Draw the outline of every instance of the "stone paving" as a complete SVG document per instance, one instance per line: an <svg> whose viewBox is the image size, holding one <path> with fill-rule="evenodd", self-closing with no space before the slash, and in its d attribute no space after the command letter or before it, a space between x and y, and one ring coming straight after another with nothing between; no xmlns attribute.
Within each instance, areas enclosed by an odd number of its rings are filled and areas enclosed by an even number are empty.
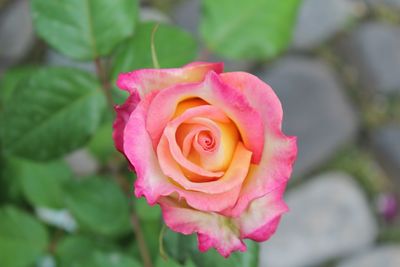
<svg viewBox="0 0 400 267"><path fill-rule="evenodd" d="M227 61L227 69L251 71L270 84L282 100L285 118L283 127L286 134L299 136L299 156L286 200L292 210L284 217L276 235L262 246L260 267L396 267L400 266L400 217L389 222L378 212L376 199L391 193L400 196L400 0L304 0L298 19L291 48L279 58L267 63ZM24 61L35 46L36 40L29 17L27 0L0 0L0 75L6 68ZM199 0L176 1L168 14L147 8L143 10L142 20L172 21L198 36ZM366 152L371 160L363 163L368 171L378 169L383 173L385 182L371 180L368 172L354 172L354 168L332 168L336 159L351 147L353 150ZM67 157L75 172L86 175L97 171L99 164L83 149ZM44 53L43 61L51 65L61 65L74 66L93 71L92 64L77 64L49 49ZM396 229L397 237L389 241L381 238L388 229ZM374 187L372 191L365 186L366 179ZM220 60L216 55L210 55L209 60ZM361 159L353 159L359 165Z"/></svg>
<svg viewBox="0 0 400 267"><path fill-rule="evenodd" d="M352 177L342 173L328 173L321 175L289 192L286 199L290 210L283 218L278 231L269 241L262 245L261 266L288 267L302 267L313 266L328 260L349 255L360 251L371 246L377 235L377 226L372 213L369 209L365 196Z"/></svg>

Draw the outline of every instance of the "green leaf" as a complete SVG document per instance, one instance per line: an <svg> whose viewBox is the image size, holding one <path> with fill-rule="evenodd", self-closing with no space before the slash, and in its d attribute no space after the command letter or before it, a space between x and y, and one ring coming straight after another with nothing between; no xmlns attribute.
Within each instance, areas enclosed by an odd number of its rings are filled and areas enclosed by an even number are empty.
<svg viewBox="0 0 400 267"><path fill-rule="evenodd" d="M26 81L31 74L33 73L36 68L32 66L25 66L23 67L19 67L10 69L6 71L2 78L0 85L0 92L1 106L3 106L6 101L8 101L14 90L17 87L18 83Z"/></svg>
<svg viewBox="0 0 400 267"><path fill-rule="evenodd" d="M142 198L135 199L134 204L135 202L135 209L137 213L139 218L144 221L159 221L161 217L161 208L157 205L151 206L147 203L146 199L142 197Z"/></svg>
<svg viewBox="0 0 400 267"><path fill-rule="evenodd" d="M59 157L83 145L97 129L101 120L102 112L105 108L106 102L97 80L89 74L81 71L65 68L45 68L37 71L24 83L19 84L6 104L4 112L4 129L3 133L4 147L6 153L34 160L47 160Z"/></svg>
<svg viewBox="0 0 400 267"><path fill-rule="evenodd" d="M89 259L91 254L97 249L95 242L90 239L83 236L68 236L61 240L57 245L55 253L58 259L61 266L64 267L85 267L85 263Z"/></svg>
<svg viewBox="0 0 400 267"><path fill-rule="evenodd" d="M114 253L106 253L96 252L93 256L92 260L92 264L89 266L98 267L141 267L143 266L139 262L132 258L127 256L120 253L112 252Z"/></svg>
<svg viewBox="0 0 400 267"><path fill-rule="evenodd" d="M168 25L160 25L155 35L154 45L155 45L157 56L161 67L164 68L179 67L192 61L195 59L197 52L197 46L196 42L190 34L176 27ZM146 68L153 68L151 49L151 33L156 23L143 23L138 26L136 34L120 45L117 49L112 69L113 77L117 77L118 73L131 71L135 69Z"/></svg>
<svg viewBox="0 0 400 267"><path fill-rule="evenodd" d="M188 267L196 267L196 266L191 259L188 259L185 263L185 265L183 266Z"/></svg>
<svg viewBox="0 0 400 267"><path fill-rule="evenodd" d="M181 265L174 260L175 259L169 258L166 260L160 257L158 257L156 261L155 267L182 267L182 265Z"/></svg>
<svg viewBox="0 0 400 267"><path fill-rule="evenodd" d="M283 1L271 0L257 0L237 1L234 3L230 0L203 0L202 16L200 28L201 34L207 45L211 50L225 57L233 59L250 59L254 60L269 59L275 56L288 46L291 36L300 0L287 0Z"/></svg>
<svg viewBox="0 0 400 267"><path fill-rule="evenodd" d="M39 163L21 159L14 158L9 161L14 174L14 179L18 179L24 195L27 200L33 205L39 207L45 207L57 209L64 207L63 190L64 183L72 176L72 172L66 163L62 161L56 161L43 163Z"/></svg>
<svg viewBox="0 0 400 267"><path fill-rule="evenodd" d="M197 266L202 267L214 266L225 267L258 267L258 261L259 247L258 243L252 241L246 240L245 242L247 246L247 252L235 252L231 254L229 258L225 258L220 255L215 249L211 249L204 253L199 253L195 251L192 251L192 257Z"/></svg>
<svg viewBox="0 0 400 267"><path fill-rule="evenodd" d="M83 236L69 236L62 240L58 245L56 251L56 255L60 263L61 267L139 267L142 265L132 258L115 251L115 249L104 248L99 246L98 242Z"/></svg>
<svg viewBox="0 0 400 267"><path fill-rule="evenodd" d="M138 8L137 0L59 0L55 1L41 0L31 0L32 16L38 35L48 42L50 45L60 52L75 59L82 60L91 60L101 56L107 56L117 44L129 36L133 34L137 18Z"/></svg>
<svg viewBox="0 0 400 267"><path fill-rule="evenodd" d="M227 259L220 255L215 249L211 249L204 253L199 253L196 235L192 234L187 236L167 230L164 238L165 246L169 255L181 262L186 262L190 259L199 267L207 267L211 266L226 267L257 267L258 263L259 247L258 243L249 240L245 240L247 248L247 252L234 252Z"/></svg>
<svg viewBox="0 0 400 267"><path fill-rule="evenodd" d="M156 257L159 253L159 234L161 230L162 226L161 219L161 210L158 205L150 206L144 198L134 199L135 210L140 220L142 231L146 241L146 244L150 252L152 257Z"/></svg>
<svg viewBox="0 0 400 267"><path fill-rule="evenodd" d="M124 196L124 195L116 184L104 178L96 177L86 178L81 181L75 181L66 187L66 203L67 207L78 222L81 227L90 232L106 236L118 236L127 232L130 228L128 198Z"/></svg>
<svg viewBox="0 0 400 267"><path fill-rule="evenodd" d="M13 207L9 206L0 209L0 266L9 267L25 267L35 262L45 250L48 244L48 236L45 228L35 219L28 214Z"/></svg>

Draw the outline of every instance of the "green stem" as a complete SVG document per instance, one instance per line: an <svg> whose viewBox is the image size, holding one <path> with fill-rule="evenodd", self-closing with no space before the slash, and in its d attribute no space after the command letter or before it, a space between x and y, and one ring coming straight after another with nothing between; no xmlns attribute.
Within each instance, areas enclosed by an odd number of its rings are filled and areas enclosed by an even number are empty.
<svg viewBox="0 0 400 267"><path fill-rule="evenodd" d="M157 54L155 47L155 41L154 43L155 33L157 32L159 25L160 24L156 24L153 29L151 35L151 50L152 60L154 68L160 69L160 66L158 59Z"/></svg>
<svg viewBox="0 0 400 267"><path fill-rule="evenodd" d="M151 267L153 266L151 258L143 233L141 229L140 222L136 212L135 212L134 208L132 208L131 221L136 237L138 243L139 249L140 254L143 261L144 267Z"/></svg>
<svg viewBox="0 0 400 267"><path fill-rule="evenodd" d="M163 240L166 229L166 225L164 224L163 223L159 236L159 249L160 255L164 260L168 260L168 256L164 248L164 244Z"/></svg>
<svg viewBox="0 0 400 267"><path fill-rule="evenodd" d="M141 228L139 219L137 213L132 206L131 217L131 224L137 240L141 257L143 261L144 267L153 267L152 261L150 255L143 233ZM100 59L96 57L95 63L97 76L102 84L102 88L106 97L109 106L114 113L114 103L111 92L112 87L110 83L105 69ZM132 194L129 191L129 185L127 185L123 178L119 176L118 171L116 171L112 174L114 178L124 192L129 196Z"/></svg>

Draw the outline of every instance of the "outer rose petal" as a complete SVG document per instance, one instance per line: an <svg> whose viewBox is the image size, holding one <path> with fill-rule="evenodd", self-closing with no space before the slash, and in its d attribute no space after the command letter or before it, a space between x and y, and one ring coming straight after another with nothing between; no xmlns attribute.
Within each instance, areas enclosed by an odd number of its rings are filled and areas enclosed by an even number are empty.
<svg viewBox="0 0 400 267"><path fill-rule="evenodd" d="M238 218L231 218L215 213L204 212L193 209L183 203L171 198L161 198L159 203L162 209L164 220L169 228L177 232L185 234L198 233L199 250L204 252L213 246L221 254L225 257L229 256L232 251L246 251L246 246L241 239L248 238L258 241L266 241L275 231L282 214L288 210L288 209L282 198L285 187L283 184L281 187L258 199L252 202L248 209Z"/></svg>
<svg viewBox="0 0 400 267"><path fill-rule="evenodd" d="M244 211L237 220L238 221L242 239L243 238L249 238L259 242L267 240L275 232L282 214L288 211L288 208L283 199L283 195L286 185L285 183L282 186L266 195L251 202L247 210Z"/></svg>
<svg viewBox="0 0 400 267"><path fill-rule="evenodd" d="M236 199L240 191L240 185L227 192L212 194L187 190L172 183L170 179L164 175L160 168L160 166L154 150L152 148L151 139L145 127L145 119L147 115L149 105L159 92L155 91L147 96L140 102L132 113L125 127L124 134L123 150L130 163L134 166L137 174L137 179L135 183L135 195L138 197L144 196L151 205L155 204L161 196L168 196L177 193L180 198L184 198L188 204L197 209L207 211L220 211L232 207L232 199Z"/></svg>
<svg viewBox="0 0 400 267"><path fill-rule="evenodd" d="M129 118L129 117L140 101L140 98L137 92L132 92L124 104L115 106L116 116L116 118L113 124L113 137L115 145L118 151L122 153L124 152L123 149L123 135L125 127L126 124Z"/></svg>
<svg viewBox="0 0 400 267"><path fill-rule="evenodd" d="M283 134L281 130L282 114L282 108L279 99L268 85L255 76L248 73L240 72L233 72L220 74L221 79L226 83L242 91L253 107L260 112L264 124L265 140L264 147L261 160L258 165L252 165L246 181L243 187L236 205L233 209L225 211L226 215L238 217L245 210L252 201L265 195L286 183L290 176L297 153L296 137L288 137Z"/></svg>
<svg viewBox="0 0 400 267"><path fill-rule="evenodd" d="M257 109L253 108L242 92L221 81L218 75L214 72L210 71L202 83L190 84L181 84L162 90L152 102L149 108L149 115L146 122L147 129L153 140L153 147L156 147L161 137L163 130L171 119L179 102L191 98L200 98L222 110L237 126L246 148L253 152L252 162L256 164L260 160L264 143L264 128L261 117Z"/></svg>
<svg viewBox="0 0 400 267"><path fill-rule="evenodd" d="M179 232L187 235L195 232L198 233L199 250L203 252L214 246L219 253L225 257L229 256L231 252L239 250L240 251L246 251L246 246L238 236L239 231L236 225L232 224L229 219L215 213L209 213L196 210L189 207L185 204L171 198L162 198L159 203L162 209L164 220L168 227L177 232Z"/></svg>
<svg viewBox="0 0 400 267"><path fill-rule="evenodd" d="M131 93L137 90L141 98L153 91L162 89L177 84L199 82L203 80L206 74L210 71L214 71L220 74L223 70L223 63L194 62L181 68L161 69L142 69L120 74L117 80L118 87Z"/></svg>

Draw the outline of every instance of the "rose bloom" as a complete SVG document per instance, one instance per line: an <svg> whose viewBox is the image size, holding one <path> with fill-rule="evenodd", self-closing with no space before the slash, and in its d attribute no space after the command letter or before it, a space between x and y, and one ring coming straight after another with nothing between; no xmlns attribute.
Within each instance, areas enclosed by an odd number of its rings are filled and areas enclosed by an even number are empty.
<svg viewBox="0 0 400 267"><path fill-rule="evenodd" d="M290 175L297 151L296 138L286 136L281 132L282 110L280 102L270 86L251 74L243 72L231 72L223 73L223 63L194 62L181 68L171 69L144 69L120 74L117 81L118 87L129 92L130 96L123 105L116 107L117 116L114 125L113 136L117 150L123 153L136 172L135 193L137 197L144 196L150 205L157 203L161 206L166 225L174 231L185 234L198 233L199 250L203 252L213 247L226 258L234 251L246 251L246 246L243 240L247 238L257 241L265 241L275 232L281 217L288 209L283 199L283 194Z"/></svg>

